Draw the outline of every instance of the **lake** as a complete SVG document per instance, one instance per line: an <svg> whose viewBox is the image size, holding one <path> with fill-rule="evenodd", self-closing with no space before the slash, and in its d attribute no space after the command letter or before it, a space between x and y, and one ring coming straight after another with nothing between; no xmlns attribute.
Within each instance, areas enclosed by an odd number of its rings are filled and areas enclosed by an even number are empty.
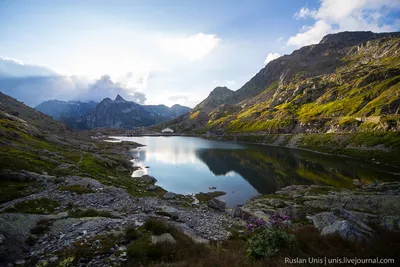
<svg viewBox="0 0 400 267"><path fill-rule="evenodd" d="M158 180L156 184L169 191L181 194L216 191L208 189L215 186L217 191L223 191L228 193L220 198L225 200L230 207L239 204L243 204L251 197L259 194L272 193L286 186L296 184L308 184L329 185L341 188L351 188L355 179L362 183L369 183L377 181L391 181L400 179L400 169L379 164L343 157L334 156L296 149L268 146L243 144L209 140L196 137L166 136L150 137L112 137L119 141L133 141L145 146L132 150L133 165L141 168L134 172L131 177L139 177L145 174L153 176Z"/></svg>

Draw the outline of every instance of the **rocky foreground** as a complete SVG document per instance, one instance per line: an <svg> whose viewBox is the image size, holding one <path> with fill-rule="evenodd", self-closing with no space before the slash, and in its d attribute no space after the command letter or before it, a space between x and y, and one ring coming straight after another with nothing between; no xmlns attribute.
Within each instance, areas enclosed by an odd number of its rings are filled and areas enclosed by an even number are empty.
<svg viewBox="0 0 400 267"><path fill-rule="evenodd" d="M337 234L343 238L353 241L362 241L374 239L376 225L391 231L400 231L400 182L361 185L355 190L340 190L332 187L295 185L284 188L272 195L262 195L249 200L246 205L225 210L225 203L217 198L200 202L191 196L183 196L168 192L159 197L134 197L122 188L105 185L94 179L76 176L59 177L24 171L17 172L2 172L0 176L6 176L22 182L34 182L42 189L38 192L0 204L0 262L6 266L34 266L38 264L57 266L65 256L65 251L84 245L94 250L90 260L85 262L75 261L79 266L119 266L127 261L127 244L117 239L107 246L102 242L110 235L126 234L129 229L139 229L150 218L160 220L176 228L194 243L207 244L226 240L233 234L245 234L257 228L297 228L308 224L313 225L324 235ZM155 190L153 177L145 175L139 181L137 190L150 191ZM154 244L176 242L171 234L153 235L150 240Z"/></svg>
<svg viewBox="0 0 400 267"><path fill-rule="evenodd" d="M196 243L206 243L228 239L230 234L228 228L237 227L244 227L244 222L240 219L231 217L226 213L208 207L204 204L198 205L196 200L188 196L182 196L167 192L163 198L151 197L133 197L123 189L112 186L107 186L93 179L76 176L70 176L61 181L58 177L23 171L2 173L1 175L22 181L37 181L42 187L41 191L31 195L0 204L0 227L2 233L0 237L0 255L2 259L6 259L10 265L30 265L34 262L58 262L58 253L78 242L86 242L92 239L93 243L99 242L95 237L116 232L122 232L131 227L139 227L150 218L155 218L166 222L174 226ZM85 264L85 266L100 266L117 265L126 260L126 247L115 246L109 254L94 258L91 262ZM144 190L153 190L151 184L156 181L144 175L139 185Z"/></svg>

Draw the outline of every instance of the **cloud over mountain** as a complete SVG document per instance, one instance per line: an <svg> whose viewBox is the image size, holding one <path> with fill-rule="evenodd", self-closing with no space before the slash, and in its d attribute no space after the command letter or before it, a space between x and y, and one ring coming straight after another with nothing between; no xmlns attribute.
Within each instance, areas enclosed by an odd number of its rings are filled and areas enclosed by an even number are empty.
<svg viewBox="0 0 400 267"><path fill-rule="evenodd" d="M90 100L99 101L107 97L115 97L118 93L128 100L134 101L140 104L144 104L147 99L145 94L139 91L147 81L146 77L139 76L129 73L125 76L121 78L121 82L113 81L109 75L104 75L95 81L91 81L82 77L72 76L63 76L44 67L32 65L2 57L0 60L0 91L10 95L29 105L34 106L46 100L56 99L61 100L79 100L88 101Z"/></svg>
<svg viewBox="0 0 400 267"><path fill-rule="evenodd" d="M365 31L382 32L395 31L400 25L400 21L394 18L390 19L387 15L400 9L400 1L392 0L354 0L350 1L346 0L321 0L318 8L312 9L304 7L293 15L297 20L304 19L310 19L314 20L314 25L304 25L296 35L290 37L287 41L287 46L300 47L306 45L317 43L327 34L343 31Z"/></svg>

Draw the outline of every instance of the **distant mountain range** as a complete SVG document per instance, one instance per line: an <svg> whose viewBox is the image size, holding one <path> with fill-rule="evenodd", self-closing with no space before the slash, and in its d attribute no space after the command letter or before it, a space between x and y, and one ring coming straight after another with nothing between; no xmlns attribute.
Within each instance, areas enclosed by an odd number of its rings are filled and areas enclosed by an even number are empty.
<svg viewBox="0 0 400 267"><path fill-rule="evenodd" d="M58 120L63 122L73 129L90 129L102 127L106 127L132 129L143 126L149 126L168 121L187 113L192 109L176 104L170 108L164 105L141 105L134 102L125 100L119 94L115 99L105 98L99 103L92 101L89 102L52 100L43 102L34 108Z"/></svg>
<svg viewBox="0 0 400 267"><path fill-rule="evenodd" d="M68 101L50 100L41 103L34 108L48 115L53 117L55 119L60 120L60 118L70 118L83 117L88 115L90 111L94 109L98 103L94 101L87 102L73 101Z"/></svg>

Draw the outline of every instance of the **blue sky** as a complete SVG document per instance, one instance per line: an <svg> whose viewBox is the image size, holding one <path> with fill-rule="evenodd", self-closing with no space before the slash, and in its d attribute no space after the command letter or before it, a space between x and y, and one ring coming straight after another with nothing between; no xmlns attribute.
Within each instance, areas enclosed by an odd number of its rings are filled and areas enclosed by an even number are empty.
<svg viewBox="0 0 400 267"><path fill-rule="evenodd" d="M72 99L95 100L108 96L118 87L124 97L146 104L184 104L192 107L206 97L214 87L221 85L235 90L239 88L264 66L266 59L271 60L281 55L290 53L301 46L318 42L327 33L349 30L396 31L400 29L400 0L323 0L319 1L259 0L209 0L197 1L193 0L103 1L0 0L0 62L0 74L11 76L33 76L54 73L61 74L61 85L54 81L35 87L38 99L32 103L57 97L66 100ZM89 88L95 86L102 92L95 94ZM27 82L14 91L23 92ZM0 91L4 89L0 79Z"/></svg>

